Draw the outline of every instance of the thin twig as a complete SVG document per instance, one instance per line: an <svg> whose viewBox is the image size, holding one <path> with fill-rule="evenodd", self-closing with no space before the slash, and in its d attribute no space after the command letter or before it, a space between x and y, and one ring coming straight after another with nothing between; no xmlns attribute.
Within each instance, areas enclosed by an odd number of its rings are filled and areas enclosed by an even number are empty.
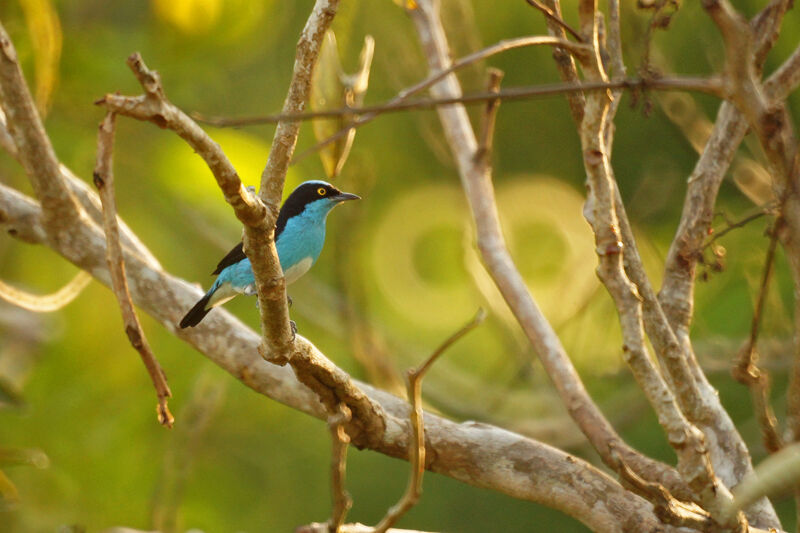
<svg viewBox="0 0 800 533"><path fill-rule="evenodd" d="M345 404L339 404L337 413L331 415L328 419L328 426L331 433L332 445L331 474L332 513L328 523L328 532L333 533L338 533L352 505L352 499L345 487L347 454L350 439L345 430L345 426L352 418L350 410Z"/></svg>
<svg viewBox="0 0 800 533"><path fill-rule="evenodd" d="M758 361L757 342L765 303L773 270L775 256L781 219L779 218L773 225L769 232L770 240L763 269L761 281L751 324L750 334L747 342L741 351L731 370L732 377L749 388L753 401L756 418L760 426L765 447L768 452L773 453L782 448L784 444L778 430L776 417L769 401L770 393L770 382L769 375L762 369L758 367Z"/></svg>
<svg viewBox="0 0 800 533"><path fill-rule="evenodd" d="M428 98L411 100L402 99L398 96L386 103L370 106L348 107L310 112L296 112L241 118L207 117L197 113L191 115L200 122L219 127L238 127L274 123L282 121L300 122L310 120L327 119L349 115L361 117L329 138L309 149L318 150L337 140L336 136L351 129L360 127L381 114L414 110L424 110L459 104L474 105L489 101L504 101L527 100L533 98L588 91L601 91L611 89L622 89L637 92L651 90L678 91L693 91L724 98L723 86L720 80L716 78L684 77L672 78L628 78L610 81L596 81L573 83L559 83L505 88L496 92L486 91L470 93L455 97Z"/></svg>
<svg viewBox="0 0 800 533"><path fill-rule="evenodd" d="M456 342L483 322L488 314L481 308L473 319L443 342L422 364L415 368L407 371L407 391L411 407L410 418L413 438L410 442L409 462L411 466L411 472L406 490L398 503L390 508L384 517L374 529L374 533L384 533L417 503L421 494L426 455L423 412L421 395L422 381L426 373L441 355Z"/></svg>
<svg viewBox="0 0 800 533"><path fill-rule="evenodd" d="M538 1L539 0L525 0L528 4L542 12L549 21L551 21L562 28L573 36L579 43L584 43L585 41L581 35L552 10Z"/></svg>
<svg viewBox="0 0 800 533"><path fill-rule="evenodd" d="M93 177L94 183L98 189L103 206L104 224L107 246L106 254L114 292L120 306L126 333L133 347L138 351L155 387L158 399L157 411L159 423L169 428L173 426L174 418L168 409L168 399L171 394L165 375L150 347L135 311L128 286L122 249L119 238L114 192L113 173L112 169L115 113L109 112L99 127L97 161Z"/></svg>
<svg viewBox="0 0 800 533"><path fill-rule="evenodd" d="M488 165L491 159L495 126L497 113L500 104L500 100L488 100L484 111L480 137L478 147L474 156L476 163L482 165ZM501 82L504 74L500 69L490 68L488 70L489 78L487 86L489 92L499 93Z"/></svg>
<svg viewBox="0 0 800 533"><path fill-rule="evenodd" d="M728 222L726 227L718 231L715 231L711 237L702 245L702 249L706 249L717 240L733 230L743 227L753 221L770 214L771 212L770 206L765 206L757 211L745 216L738 220Z"/></svg>

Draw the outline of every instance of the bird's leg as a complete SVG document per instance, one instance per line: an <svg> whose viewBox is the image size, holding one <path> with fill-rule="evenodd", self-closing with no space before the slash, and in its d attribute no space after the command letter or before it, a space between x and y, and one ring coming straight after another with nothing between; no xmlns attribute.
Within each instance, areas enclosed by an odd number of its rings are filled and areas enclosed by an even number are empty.
<svg viewBox="0 0 800 533"><path fill-rule="evenodd" d="M290 307L291 308L293 303L292 299L287 293L287 299L288 307Z"/></svg>

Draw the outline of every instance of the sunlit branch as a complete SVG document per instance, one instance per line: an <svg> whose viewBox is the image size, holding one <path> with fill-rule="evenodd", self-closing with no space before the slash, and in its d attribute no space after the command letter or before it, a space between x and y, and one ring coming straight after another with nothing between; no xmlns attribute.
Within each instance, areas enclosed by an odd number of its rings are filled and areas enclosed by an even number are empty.
<svg viewBox="0 0 800 533"><path fill-rule="evenodd" d="M51 312L59 310L73 301L91 281L91 276L84 271L80 271L65 285L60 289L50 294L44 295L37 295L14 287L0 280L0 298L16 306L35 312Z"/></svg>
<svg viewBox="0 0 800 533"><path fill-rule="evenodd" d="M262 357L277 364L284 364L291 356L295 337L290 325L285 279L281 269L273 234L280 207L286 174L297 142L300 124L293 121L279 120L272 142L268 158L260 180L259 199L267 209L263 227L246 226L244 233L244 250L250 260L255 279L263 341L259 351ZM309 97L313 73L325 34L334 19L338 5L338 0L316 0L298 40L292 77L282 111L285 115L302 112Z"/></svg>
<svg viewBox="0 0 800 533"><path fill-rule="evenodd" d="M48 237L52 239L69 238L63 232L67 222L73 221L80 216L80 210L62 176L59 167L59 162L49 138L46 133L21 69L16 50L4 27L0 23L0 97L5 115L5 125L17 151L17 157L24 168L41 204L45 227ZM9 143L6 138L4 145Z"/></svg>
<svg viewBox="0 0 800 533"><path fill-rule="evenodd" d="M374 533L385 533L393 525L417 503L422 491L422 482L425 465L426 452L423 413L421 393L424 376L440 356L456 342L483 322L487 315L483 309L479 309L475 317L447 339L419 366L407 371L407 392L411 406L410 418L412 431L412 436L409 447L409 462L411 466L411 471L406 490L398 503L389 509L384 517L375 528Z"/></svg>

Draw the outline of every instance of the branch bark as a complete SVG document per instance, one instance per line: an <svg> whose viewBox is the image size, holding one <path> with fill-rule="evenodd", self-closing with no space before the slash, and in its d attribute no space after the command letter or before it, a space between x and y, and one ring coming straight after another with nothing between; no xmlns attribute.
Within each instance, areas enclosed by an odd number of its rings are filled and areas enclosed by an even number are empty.
<svg viewBox="0 0 800 533"><path fill-rule="evenodd" d="M649 503L625 490L614 480L582 460L541 443L493 426L470 422L458 424L433 414L425 413L427 461L426 468L479 487L489 488L514 497L544 504L573 516L595 531L606 532L662 528L667 532L679 530L660 523ZM137 255L124 251L131 293L135 303L167 328L252 389L294 408L324 420L328 418L316 395L300 383L288 368L265 364L256 353L261 337L223 310L208 316L206 327L176 330L175 325L185 307L201 296L197 288L147 264ZM355 430L357 412L347 430L357 447L366 447L394 457L406 458L409 430L408 409L405 401L361 383L355 382L371 404L377 405L385 431L370 434ZM72 247L42 242L105 284L110 286L110 277L104 255L105 246L102 231L88 220L70 228L84 253L77 254ZM27 226L26 234L43 234L41 208L32 200L0 184L0 220L4 226ZM311 343L298 336L298 340L319 358L328 361Z"/></svg>
<svg viewBox="0 0 800 533"><path fill-rule="evenodd" d="M259 196L266 208L266 232L254 227L245 226L244 248L255 274L262 328L265 343L261 349L262 356L278 364L284 364L290 357L294 335L290 327L285 283L274 242L273 231L279 212L286 174L295 148L300 127L300 123L283 121L278 123L265 169L262 173ZM338 0L317 0L297 43L293 75L283 108L283 113L303 112L310 92L312 76L325 33L333 21L338 5Z"/></svg>
<svg viewBox="0 0 800 533"><path fill-rule="evenodd" d="M104 217L104 231L106 239L106 257L111 277L113 291L119 304L127 336L133 348L138 351L156 390L158 400L157 413L159 423L169 428L173 427L174 419L168 407L168 399L171 395L166 376L151 349L133 305L128 287L117 219L117 213L114 189L113 160L113 149L115 129L115 116L113 112L109 112L101 123L98 130L98 141L97 160L94 172L94 182L100 193Z"/></svg>
<svg viewBox="0 0 800 533"><path fill-rule="evenodd" d="M476 227L478 247L486 267L538 355L571 416L606 464L614 469L617 463L612 452L613 448L633 470L644 479L662 483L677 497L688 500L692 498L692 492L673 468L645 456L629 447L620 437L589 396L559 339L531 296L509 253L501 230L490 173L487 167L476 164L474 158L478 146L465 109L460 104L438 109L444 132L457 163L460 177ZM409 11L417 29L432 75L449 67L449 52L443 28L433 5L427 1L417 1L417 8ZM455 75L450 74L430 88L434 97L457 97L462 93Z"/></svg>

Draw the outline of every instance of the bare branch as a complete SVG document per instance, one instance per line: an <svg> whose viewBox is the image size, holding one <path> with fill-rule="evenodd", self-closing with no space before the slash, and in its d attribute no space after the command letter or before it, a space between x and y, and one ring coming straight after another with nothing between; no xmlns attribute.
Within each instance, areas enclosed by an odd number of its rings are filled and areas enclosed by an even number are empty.
<svg viewBox="0 0 800 533"><path fill-rule="evenodd" d="M579 81L576 65L574 57L561 48L556 48L553 52L553 57L560 75L562 81L573 84ZM579 92L567 93L567 99L574 122L579 125L582 122L585 104L585 99L583 93ZM548 27L548 31L551 35L563 38L567 38L564 29L559 25L548 18L546 22ZM561 9L559 0L543 0L546 5L561 19Z"/></svg>
<svg viewBox="0 0 800 533"><path fill-rule="evenodd" d="M73 301L91 281L91 276L85 272L80 271L64 286L51 294L41 295L32 294L12 286L0 280L0 298L16 306L35 312L51 312L59 310Z"/></svg>
<svg viewBox="0 0 800 533"><path fill-rule="evenodd" d="M757 366L758 356L756 347L766 296L772 274L780 222L778 218L770 232L770 242L768 247L755 308L752 319L749 339L741 351L731 371L734 379L749 387L754 406L755 415L761 429L766 450L772 454L783 447L783 442L777 427L777 421L770 403L770 382L768 374Z"/></svg>
<svg viewBox="0 0 800 533"><path fill-rule="evenodd" d="M2 191L0 195L0 227L9 235L29 244L44 244L47 237L41 217L41 207L37 202L9 187L0 184Z"/></svg>
<svg viewBox="0 0 800 533"><path fill-rule="evenodd" d="M113 147L115 126L114 122L115 116L113 112L109 112L99 127L97 161L94 173L94 182L99 191L104 213L104 228L107 246L106 257L111 276L112 286L121 310L126 333L133 347L138 351L154 385L158 399L157 413L159 423L169 428L173 426L174 418L168 409L168 399L171 394L165 375L149 345L134 308L127 282L122 248L120 242L114 193L113 160Z"/></svg>
<svg viewBox="0 0 800 533"><path fill-rule="evenodd" d="M542 12L548 21L558 26L563 30L571 34L578 42L583 43L585 42L581 35L569 25L556 13L553 10L536 0L525 0L528 4Z"/></svg>
<svg viewBox="0 0 800 533"><path fill-rule="evenodd" d="M692 492L672 468L642 455L625 444L588 395L576 371L554 331L534 301L508 252L500 225L491 178L487 169L477 167L474 162L477 143L464 107L456 105L438 110L445 134L457 163L461 180L477 230L477 243L486 268L517 319L538 355L570 414L607 465L615 464L610 452L612 446L641 477L648 480L660 480L677 498L692 500ZM429 1L419 1L417 9L409 12L415 23L431 71L437 72L449 67L449 53L443 29L435 9ZM452 73L431 88L434 97L459 97L461 88Z"/></svg>
<svg viewBox="0 0 800 533"><path fill-rule="evenodd" d="M483 322L487 315L483 309L479 309L475 317L447 339L419 366L407 372L407 393L411 406L410 420L412 429L412 438L410 442L409 461L411 465L411 471L406 490L398 503L389 509L385 516L375 528L374 533L385 533L405 514L417 503L422 491L422 482L426 459L426 450L421 392L423 379L428 370L445 351L456 342Z"/></svg>
<svg viewBox="0 0 800 533"><path fill-rule="evenodd" d="M477 164L484 165L489 165L491 160L492 148L497 112L500 104L499 100L491 100L487 102L483 117L481 133L478 148L475 154L474 158ZM488 85L489 92L499 92L500 88L500 84L504 75L502 71L498 69L490 68L488 71L489 76Z"/></svg>
<svg viewBox="0 0 800 533"><path fill-rule="evenodd" d="M298 138L300 123L280 121L276 129L267 163L261 177L259 197L266 207L266 232L261 228L245 226L244 249L250 261L255 277L264 343L261 348L263 358L282 365L289 356L295 338L290 326L285 283L272 233L278 216L286 174ZM283 113L303 112L310 92L312 75L325 34L335 15L339 0L317 0L297 43L293 75L283 108Z"/></svg>
<svg viewBox="0 0 800 533"><path fill-rule="evenodd" d="M79 209L59 170L59 162L44 128L21 70L15 49L4 27L0 23L0 99L3 103L6 124L19 158L42 206L45 228L50 239L69 238L63 234L63 229L68 221L75 221L79 215Z"/></svg>
<svg viewBox="0 0 800 533"><path fill-rule="evenodd" d="M217 143L212 140L199 126L167 99L158 74L147 67L138 53L134 53L127 60L128 65L141 84L146 94L135 97L122 96L117 94L107 94L96 103L117 114L155 123L159 127L172 130L187 142L204 160L213 174L228 203L232 206L237 217L246 226L253 225L257 227L263 227L265 210L255 197L254 199L241 182L236 171Z"/></svg>
<svg viewBox="0 0 800 533"><path fill-rule="evenodd" d="M626 90L636 93L649 90L674 91L693 91L724 98L722 82L715 78L687 77L665 77L663 78L622 78L611 81L572 83L560 83L513 87L499 90L470 93L455 97L447 97L406 100L398 96L386 103L371 106L349 107L309 112L285 113L261 116L240 118L208 117L193 112L193 116L201 122L220 127L234 127L290 121L297 122L328 119L343 116L362 116L330 137L311 147L306 151L318 151L339 138L340 134L370 122L379 115L387 113L429 109L456 104L475 105L490 101L513 101L590 91L604 91L609 89ZM302 153L295 158L299 160L303 157Z"/></svg>
<svg viewBox="0 0 800 533"><path fill-rule="evenodd" d="M329 417L328 426L331 433L332 445L331 470L331 487L333 507L331 517L327 523L326 533L338 533L353 503L351 498L345 487L347 452L350 439L345 430L345 424L351 420L350 410L343 404L339 404L339 412Z"/></svg>
<svg viewBox="0 0 800 533"><path fill-rule="evenodd" d="M433 450L427 462L427 468L473 485L494 489L511 496L537 502L560 510L578 519L597 532L618 531L619 523L635 523L645 529L663 526L655 516L649 503L625 490L616 482L586 462L551 447L490 425L475 423L457 424L432 414L425 413L427 449ZM207 317L205 327L176 331L177 336L188 342L247 386L278 401L322 419L328 417L316 395L298 382L288 368L265 364L256 352L261 338L224 310ZM125 260L132 297L137 304L172 332L184 309L201 295L196 287L151 267L135 254L126 253ZM367 447L397 458L407 458L408 430L406 402L362 383L355 383L378 407L386 430L370 435L350 432L355 446ZM71 246L52 245L53 249L106 284L110 281L104 256L105 238L93 225L80 224L70 228L74 239L82 245L80 255ZM17 201L19 194L0 183L0 218L13 225L32 224L27 233L41 232L41 210L30 200ZM653 476L661 475L665 487L672 487L670 470L654 462ZM328 361L309 342L297 336L318 358Z"/></svg>
<svg viewBox="0 0 800 533"><path fill-rule="evenodd" d="M620 460L617 469L620 477L624 484L654 504L655 512L664 523L670 524L681 527L687 527L694 530L707 531L713 531L716 526L708 513L695 504L682 502L674 498L661 484L644 480Z"/></svg>
<svg viewBox="0 0 800 533"><path fill-rule="evenodd" d="M722 509L731 496L715 477L706 449L703 434L686 419L669 387L647 354L642 308L642 299L636 286L628 277L623 263L624 245L616 210L617 192L605 143L611 96L609 92L593 92L586 95L585 113L579 130L587 179L588 193L584 213L595 234L596 249L599 263L597 273L614 300L622 326L624 356L642 390L658 416L659 421L678 457L678 470L715 520L721 520ZM598 43L594 0L582 0L579 6L583 35L593 35L592 42ZM583 71L589 81L601 81L607 78L598 50L594 58L583 62ZM687 401L696 397L693 390L686 390L684 383L677 383L678 391L688 397ZM735 522L722 525L733 526Z"/></svg>
<svg viewBox="0 0 800 533"><path fill-rule="evenodd" d="M363 115L350 126L341 130L345 132L369 122L382 112L407 109L399 104L407 101L410 97L429 88L450 74L494 55L507 51L530 46L549 45L556 46L563 45L578 53L586 53L586 47L572 43L564 39L541 36L530 36L503 40L495 44L454 61L448 68L432 74L416 84L400 91L396 97L384 104L373 106L365 106L357 108L348 107L337 110L322 111L309 113L284 113L276 115L238 119L214 118L199 118L203 122L217 126L239 126L297 120L308 120L318 118L329 118L360 113ZM337 139L332 138L311 149L317 151ZM335 136L341 133L337 132Z"/></svg>

